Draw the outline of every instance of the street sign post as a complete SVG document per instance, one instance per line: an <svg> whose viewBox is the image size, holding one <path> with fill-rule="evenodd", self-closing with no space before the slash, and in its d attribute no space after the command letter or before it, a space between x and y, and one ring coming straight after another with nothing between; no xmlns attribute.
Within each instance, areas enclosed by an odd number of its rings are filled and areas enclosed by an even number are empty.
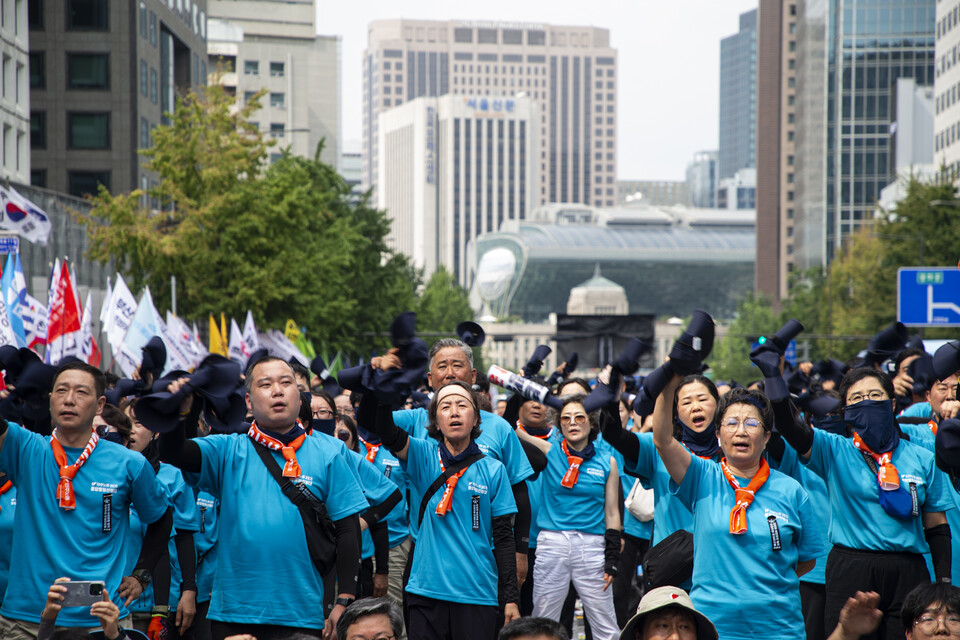
<svg viewBox="0 0 960 640"><path fill-rule="evenodd" d="M0 254L4 254L19 253L19 236L15 234L0 234Z"/></svg>
<svg viewBox="0 0 960 640"><path fill-rule="evenodd" d="M960 269L953 267L938 268L904 267L898 270L898 285L897 320L908 326L960 326Z"/></svg>

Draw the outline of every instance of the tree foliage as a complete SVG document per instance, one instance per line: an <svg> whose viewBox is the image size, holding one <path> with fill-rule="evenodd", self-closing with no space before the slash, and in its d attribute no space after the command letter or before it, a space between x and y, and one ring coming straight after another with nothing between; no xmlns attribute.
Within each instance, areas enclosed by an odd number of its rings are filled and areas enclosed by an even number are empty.
<svg viewBox="0 0 960 640"><path fill-rule="evenodd" d="M420 297L417 307L417 327L419 331L455 334L455 329L458 324L473 317L473 311L469 303L467 292L459 286L454 275L441 265L430 278Z"/></svg>
<svg viewBox="0 0 960 640"><path fill-rule="evenodd" d="M90 257L103 262L113 258L136 290L148 284L159 308L169 306L171 276L176 276L179 316L198 320L222 312L240 319L250 309L259 327L282 327L288 317L296 319L317 346L365 356L387 343L379 335L398 312L413 308L419 279L405 258L394 253L385 245L390 223L384 212L371 208L368 197L351 200L349 187L334 169L319 160L320 147L313 159L295 157L285 151L277 162L266 165L269 142L248 122L258 105L255 99L237 110L234 99L215 85L180 99L168 125L154 129L154 147L144 151L147 169L157 174L160 183L148 191L113 195L102 187L89 214L81 217L91 241ZM146 206L159 203L158 211Z"/></svg>

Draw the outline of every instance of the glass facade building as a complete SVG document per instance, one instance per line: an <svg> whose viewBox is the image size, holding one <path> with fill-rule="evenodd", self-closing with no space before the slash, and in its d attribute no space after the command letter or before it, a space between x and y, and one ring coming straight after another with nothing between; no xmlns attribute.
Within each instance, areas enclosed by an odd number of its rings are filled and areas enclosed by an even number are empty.
<svg viewBox="0 0 960 640"><path fill-rule="evenodd" d="M755 9L740 15L739 32L722 40L720 46L720 70L718 179L731 178L739 169L755 167L756 131L757 13Z"/></svg>
<svg viewBox="0 0 960 640"><path fill-rule="evenodd" d="M798 263L801 268L828 264L846 237L871 217L882 188L891 182L893 174L890 133L897 78L912 77L918 85L933 85L936 0L814 0L801 4L798 20L790 29L797 29L799 42L798 107L797 155L798 167Z"/></svg>

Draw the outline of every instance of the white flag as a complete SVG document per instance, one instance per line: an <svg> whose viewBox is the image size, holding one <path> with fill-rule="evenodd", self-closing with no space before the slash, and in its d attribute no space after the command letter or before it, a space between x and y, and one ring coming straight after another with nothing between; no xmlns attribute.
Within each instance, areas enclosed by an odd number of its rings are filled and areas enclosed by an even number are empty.
<svg viewBox="0 0 960 640"><path fill-rule="evenodd" d="M82 315L80 335L78 347L78 357L83 361L89 363L91 358L94 354L93 339L92 300L91 293L89 291L86 298L86 303L82 311Z"/></svg>
<svg viewBox="0 0 960 640"><path fill-rule="evenodd" d="M32 242L46 245L52 225L48 216L38 207L11 187L8 189L0 186L0 228L16 232L20 236Z"/></svg>
<svg viewBox="0 0 960 640"><path fill-rule="evenodd" d="M100 313L99 318L101 325L101 330L106 332L107 328L106 325L110 303L112 298L112 285L109 275L107 281L107 286Z"/></svg>
<svg viewBox="0 0 960 640"><path fill-rule="evenodd" d="M23 320L25 334L27 346L32 349L39 345L45 345L48 326L48 308L27 293L26 298L26 305L21 307L21 316Z"/></svg>
<svg viewBox="0 0 960 640"><path fill-rule="evenodd" d="M250 356L261 347L257 331L251 311L248 310L247 313L243 330L243 340L247 348Z"/></svg>
<svg viewBox="0 0 960 640"><path fill-rule="evenodd" d="M0 295L0 345L10 345L15 347L19 347L15 333L10 321L4 301Z"/></svg>
<svg viewBox="0 0 960 640"><path fill-rule="evenodd" d="M142 348L148 343L151 338L160 334L162 322L156 310L148 287L146 287L122 342L121 350L130 360L135 361L138 367L142 359Z"/></svg>
<svg viewBox="0 0 960 640"><path fill-rule="evenodd" d="M230 359L238 363L242 367L245 365L251 354L247 348L241 331L235 320L231 318L230 333L228 345L228 353Z"/></svg>
<svg viewBox="0 0 960 640"><path fill-rule="evenodd" d="M118 274L116 284L113 289L104 329L107 339L115 354L120 351L120 346L132 322L138 306L135 298L127 286L121 275Z"/></svg>

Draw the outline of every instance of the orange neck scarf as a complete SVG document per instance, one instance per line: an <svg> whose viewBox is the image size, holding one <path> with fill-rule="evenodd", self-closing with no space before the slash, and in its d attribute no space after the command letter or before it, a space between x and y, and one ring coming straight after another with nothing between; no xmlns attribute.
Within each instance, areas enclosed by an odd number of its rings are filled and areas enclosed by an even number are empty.
<svg viewBox="0 0 960 640"><path fill-rule="evenodd" d="M1 496L8 492L13 486L12 481L8 480L0 487L0 496ZM0 508L0 511L2 511L2 508Z"/></svg>
<svg viewBox="0 0 960 640"><path fill-rule="evenodd" d="M447 479L445 488L440 501L437 506L436 513L439 516L443 516L452 509L452 500L453 492L460 478L466 471L470 467L466 467L461 470ZM446 471L441 456L440 463L441 472ZM438 456L440 455L438 451Z"/></svg>
<svg viewBox="0 0 960 640"><path fill-rule="evenodd" d="M721 461L721 468L726 479L735 492L735 505L730 513L729 524L729 533L736 535L744 534L748 529L746 515L747 509L753 501L757 492L769 478L770 472L769 464L761 457L759 469L746 488L741 488L737 479L729 468L725 456Z"/></svg>
<svg viewBox="0 0 960 640"><path fill-rule="evenodd" d="M938 428L938 424L935 420L931 419L928 423L928 426L931 430L934 435L938 434L937 433Z"/></svg>
<svg viewBox="0 0 960 640"><path fill-rule="evenodd" d="M366 460L371 463L375 462L376 457L379 450L382 444L371 444L361 439L366 449Z"/></svg>
<svg viewBox="0 0 960 640"><path fill-rule="evenodd" d="M253 441L274 451L279 451L284 458L285 462L282 472L283 477L295 478L301 476L301 468L297 461L296 452L306 439L306 433L302 434L295 439L288 445L262 432L254 422L251 426L248 435Z"/></svg>
<svg viewBox="0 0 960 640"><path fill-rule="evenodd" d="M93 452L99 441L99 437L94 430L89 441L74 464L68 466L66 452L58 439L57 431L55 429L50 440L55 459L59 466L59 474L60 478L57 488L56 496L58 500L60 509L71 510L76 509L76 500L73 488L73 480L80 468Z"/></svg>
<svg viewBox="0 0 960 640"><path fill-rule="evenodd" d="M888 491L897 490L900 486L900 480L898 471L892 463L892 457L893 451L886 452L881 454L875 454L865 443L856 432L853 438L854 446L860 451L870 455L878 465L878 479L881 489Z"/></svg>
<svg viewBox="0 0 960 640"><path fill-rule="evenodd" d="M571 488L575 486L579 477L579 469L584 459L581 457L570 454L567 442L565 439L561 443L561 447L568 460L568 468L563 477L561 483L562 487Z"/></svg>

